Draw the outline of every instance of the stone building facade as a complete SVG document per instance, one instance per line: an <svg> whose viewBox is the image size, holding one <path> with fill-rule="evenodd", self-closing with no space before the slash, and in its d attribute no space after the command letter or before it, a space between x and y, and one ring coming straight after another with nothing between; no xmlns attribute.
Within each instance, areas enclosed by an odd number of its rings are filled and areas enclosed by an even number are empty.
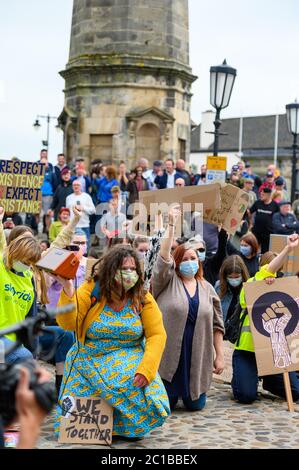
<svg viewBox="0 0 299 470"><path fill-rule="evenodd" d="M64 131L64 148L69 162L80 156L88 163L95 159L100 159L107 164L116 164L123 159L131 169L139 157L145 157L152 161L168 157L188 159L190 151L190 116L191 84L197 78L192 75L189 65L189 45L188 0L105 0L74 0L70 52L68 65L61 74L65 81L65 105L59 119L60 124Z"/></svg>

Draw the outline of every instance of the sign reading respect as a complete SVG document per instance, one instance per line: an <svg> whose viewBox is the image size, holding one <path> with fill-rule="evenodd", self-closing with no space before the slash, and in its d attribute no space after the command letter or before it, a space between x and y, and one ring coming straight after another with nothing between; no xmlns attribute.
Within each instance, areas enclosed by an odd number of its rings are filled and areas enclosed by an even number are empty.
<svg viewBox="0 0 299 470"><path fill-rule="evenodd" d="M42 200L41 188L43 184L45 171L45 165L38 162L10 161L6 160L0 160L0 206L2 206L6 212L16 212L31 213L35 214L40 212Z"/></svg>

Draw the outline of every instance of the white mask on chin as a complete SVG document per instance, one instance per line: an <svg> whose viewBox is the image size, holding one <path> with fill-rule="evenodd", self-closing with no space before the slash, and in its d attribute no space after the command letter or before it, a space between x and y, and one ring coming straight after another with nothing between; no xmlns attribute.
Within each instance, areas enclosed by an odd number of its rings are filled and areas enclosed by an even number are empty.
<svg viewBox="0 0 299 470"><path fill-rule="evenodd" d="M13 261L13 265L12 266L15 271L19 273L21 272L21 273L29 270L30 268L31 267L25 264L20 261Z"/></svg>

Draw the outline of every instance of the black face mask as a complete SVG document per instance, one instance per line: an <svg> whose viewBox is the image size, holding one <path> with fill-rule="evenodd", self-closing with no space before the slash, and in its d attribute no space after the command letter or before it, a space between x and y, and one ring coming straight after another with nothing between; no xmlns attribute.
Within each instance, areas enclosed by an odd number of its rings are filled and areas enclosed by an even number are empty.
<svg viewBox="0 0 299 470"><path fill-rule="evenodd" d="M206 173L203 173L199 176L201 176L201 180L202 179L206 178Z"/></svg>

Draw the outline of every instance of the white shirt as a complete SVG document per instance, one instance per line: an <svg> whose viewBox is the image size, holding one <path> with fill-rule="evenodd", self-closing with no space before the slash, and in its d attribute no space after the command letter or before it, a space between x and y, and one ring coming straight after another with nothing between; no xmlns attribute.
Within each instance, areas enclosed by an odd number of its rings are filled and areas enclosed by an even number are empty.
<svg viewBox="0 0 299 470"><path fill-rule="evenodd" d="M174 171L171 175L167 173L167 188L174 188L175 184L174 183L175 173Z"/></svg>
<svg viewBox="0 0 299 470"><path fill-rule="evenodd" d="M66 207L71 210L71 221L74 217L73 213L72 208L77 205L81 205L82 209L82 214L79 221L77 225L78 228L86 228L90 226L90 220L89 222L90 215L95 214L96 210L91 197L87 193L83 193L79 196L73 193L66 197Z"/></svg>

